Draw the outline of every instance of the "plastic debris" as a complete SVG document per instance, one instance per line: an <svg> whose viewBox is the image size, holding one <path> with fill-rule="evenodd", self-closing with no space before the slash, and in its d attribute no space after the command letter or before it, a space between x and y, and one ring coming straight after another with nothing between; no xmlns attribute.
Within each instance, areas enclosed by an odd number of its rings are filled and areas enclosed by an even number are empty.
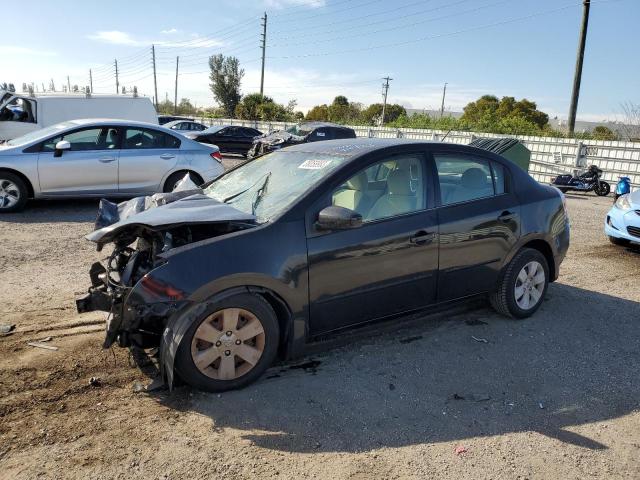
<svg viewBox="0 0 640 480"><path fill-rule="evenodd" d="M45 349L53 351L57 351L58 347L48 345L37 342L28 342L27 345L38 348Z"/></svg>
<svg viewBox="0 0 640 480"><path fill-rule="evenodd" d="M540 409L544 409L545 407L543 403L542 402L538 402L540 403L538 404Z"/></svg>
<svg viewBox="0 0 640 480"><path fill-rule="evenodd" d="M472 339L478 342L483 343L488 343L488 341L487 339L473 336L471 336Z"/></svg>
<svg viewBox="0 0 640 480"><path fill-rule="evenodd" d="M460 455L469 451L468 450L465 446L459 445L455 447L454 452L456 455Z"/></svg>
<svg viewBox="0 0 640 480"><path fill-rule="evenodd" d="M101 387L102 385L101 379L98 377L91 377L89 381L89 385L95 387Z"/></svg>
<svg viewBox="0 0 640 480"><path fill-rule="evenodd" d="M486 394L472 394L467 398L472 401L476 402L487 401L491 399L490 395Z"/></svg>
<svg viewBox="0 0 640 480"><path fill-rule="evenodd" d="M37 341L42 342L48 342L52 340L52 337L50 336L43 338Z"/></svg>
<svg viewBox="0 0 640 480"><path fill-rule="evenodd" d="M15 328L15 324L0 324L0 334L5 335L6 335L12 332Z"/></svg>
<svg viewBox="0 0 640 480"><path fill-rule="evenodd" d="M143 383L139 381L134 381L132 388L134 393L140 393L144 391L145 391L145 387Z"/></svg>

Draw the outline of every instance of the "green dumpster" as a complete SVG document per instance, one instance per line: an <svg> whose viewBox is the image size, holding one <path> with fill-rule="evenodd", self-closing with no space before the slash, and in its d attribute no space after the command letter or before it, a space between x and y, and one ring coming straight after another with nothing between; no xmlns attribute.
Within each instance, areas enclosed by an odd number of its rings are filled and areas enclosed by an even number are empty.
<svg viewBox="0 0 640 480"><path fill-rule="evenodd" d="M513 138L476 138L468 145L483 149L500 155L510 160L519 166L528 173L531 156L531 151L518 140Z"/></svg>

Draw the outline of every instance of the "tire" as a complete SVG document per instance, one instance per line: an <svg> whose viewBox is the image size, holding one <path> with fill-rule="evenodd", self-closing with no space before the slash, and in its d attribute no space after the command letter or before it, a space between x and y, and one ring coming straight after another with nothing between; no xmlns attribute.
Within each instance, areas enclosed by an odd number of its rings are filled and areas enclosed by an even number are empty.
<svg viewBox="0 0 640 480"><path fill-rule="evenodd" d="M537 250L529 248L523 248L514 257L502 272L499 278L496 290L489 295L490 303L497 312L508 317L519 319L527 318L537 311L544 299L548 287L549 275L549 268L545 257ZM524 289L523 296L516 300L516 287L523 282L518 278L522 271L527 272L526 267L530 270L532 265L540 265L540 269L536 270L533 278L527 278L530 282L520 286ZM544 273L544 279L539 283L534 280L539 277L539 273ZM529 303L537 296L533 305ZM525 302L527 294L530 302ZM527 308L524 303L531 305Z"/></svg>
<svg viewBox="0 0 640 480"><path fill-rule="evenodd" d="M280 334L278 321L275 312L265 299L257 295L245 293L228 297L213 303L206 313L192 325L182 339L177 351L175 363L176 372L188 384L203 391L218 392L242 388L257 380L273 362L277 354ZM223 372L223 362L233 362L233 376L227 379L219 377L229 376ZM237 311L238 315L234 324L238 329L223 323L228 312L231 320ZM245 336L260 331L254 321L259 322L262 332L246 340L237 337L245 331ZM244 359L246 356L256 361L253 365ZM195 360L199 354L202 359L199 367ZM232 335L227 337L226 328L231 328ZM231 372L230 366L225 372ZM248 331L242 329L251 327Z"/></svg>
<svg viewBox="0 0 640 480"><path fill-rule="evenodd" d="M630 244L630 241L626 239L614 237L612 236L608 236L609 241L613 244L619 246L626 246Z"/></svg>
<svg viewBox="0 0 640 480"><path fill-rule="evenodd" d="M28 190L26 184L19 176L9 172L0 172L0 213L8 213L17 212L23 210L28 200Z"/></svg>
<svg viewBox="0 0 640 480"><path fill-rule="evenodd" d="M611 189L609 184L607 182L601 181L600 184L600 188L596 187L593 191L599 196L606 196L609 194Z"/></svg>
<svg viewBox="0 0 640 480"><path fill-rule="evenodd" d="M203 181L201 177L193 172L181 171L171 174L167 179L163 187L163 192L166 193L173 191L174 188L177 183L184 178L184 176L188 173L192 181L197 185L202 185Z"/></svg>

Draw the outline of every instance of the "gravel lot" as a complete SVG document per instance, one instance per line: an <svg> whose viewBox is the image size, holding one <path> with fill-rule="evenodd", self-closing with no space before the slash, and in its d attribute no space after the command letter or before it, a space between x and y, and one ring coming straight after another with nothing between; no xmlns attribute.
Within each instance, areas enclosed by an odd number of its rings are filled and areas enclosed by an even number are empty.
<svg viewBox="0 0 640 480"><path fill-rule="evenodd" d="M82 236L91 231L97 202L33 202L25 212L0 217L1 323L17 324L14 334L0 338L0 479L64 478L172 478L386 478L529 479L640 478L640 339L640 249L612 247L602 233L602 221L612 200L571 194L568 201L572 223L572 244L558 282L550 286L547 300L535 317L521 322L504 319L483 306L462 313L410 320L391 330L365 335L342 346L295 363L275 366L257 383L241 391L211 395L181 387L176 391L134 392L135 382L149 383L148 368L131 368L127 350L101 350L103 314L75 314L73 296L87 289L89 264L102 258ZM32 348L25 343L48 337L57 351Z"/></svg>

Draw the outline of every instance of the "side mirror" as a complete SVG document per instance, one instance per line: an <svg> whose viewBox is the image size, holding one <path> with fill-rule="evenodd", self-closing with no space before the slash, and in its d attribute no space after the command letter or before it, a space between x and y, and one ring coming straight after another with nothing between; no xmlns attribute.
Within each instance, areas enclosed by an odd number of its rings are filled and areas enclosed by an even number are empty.
<svg viewBox="0 0 640 480"><path fill-rule="evenodd" d="M69 142L65 140L60 140L62 141L57 142L55 146L55 150L54 155L56 157L60 157L62 154L64 150L70 150L71 146Z"/></svg>
<svg viewBox="0 0 640 480"><path fill-rule="evenodd" d="M360 227L362 224L362 216L358 213L350 209L338 206L329 206L320 211L318 217L316 224L316 228L323 230L338 230L356 228Z"/></svg>

